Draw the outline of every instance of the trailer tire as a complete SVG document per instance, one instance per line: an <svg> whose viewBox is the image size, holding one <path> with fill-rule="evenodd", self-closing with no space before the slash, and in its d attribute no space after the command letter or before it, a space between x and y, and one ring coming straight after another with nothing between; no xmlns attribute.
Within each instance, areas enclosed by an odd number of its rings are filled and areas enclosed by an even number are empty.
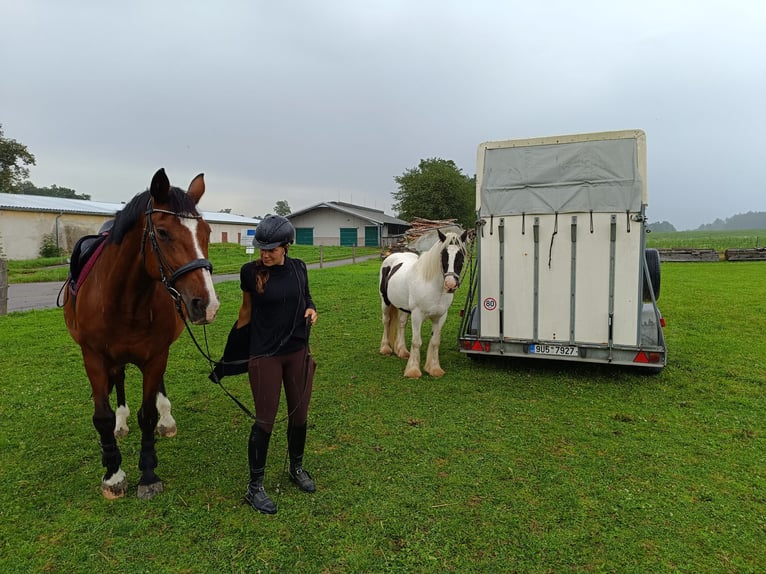
<svg viewBox="0 0 766 574"><path fill-rule="evenodd" d="M651 293L649 287L649 281L651 281L651 287L654 292L656 302L660 297L661 276L660 273L660 258L658 249L645 249L645 256L648 269L648 278L644 276L643 293L643 302L652 302Z"/></svg>

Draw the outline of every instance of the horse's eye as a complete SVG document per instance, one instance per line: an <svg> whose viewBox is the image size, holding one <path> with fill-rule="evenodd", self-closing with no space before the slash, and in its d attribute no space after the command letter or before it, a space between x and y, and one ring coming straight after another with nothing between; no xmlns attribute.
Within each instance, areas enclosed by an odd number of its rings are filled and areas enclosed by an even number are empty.
<svg viewBox="0 0 766 574"><path fill-rule="evenodd" d="M156 232L160 240L169 240L170 236L168 232L163 228L157 228Z"/></svg>

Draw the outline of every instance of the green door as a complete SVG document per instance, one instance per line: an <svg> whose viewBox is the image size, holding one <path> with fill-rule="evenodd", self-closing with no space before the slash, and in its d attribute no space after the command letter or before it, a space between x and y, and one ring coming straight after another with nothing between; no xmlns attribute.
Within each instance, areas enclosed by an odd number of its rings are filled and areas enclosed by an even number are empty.
<svg viewBox="0 0 766 574"><path fill-rule="evenodd" d="M303 245L313 245L313 228L296 228L296 244Z"/></svg>
<svg viewBox="0 0 766 574"><path fill-rule="evenodd" d="M365 226L365 241L364 245L367 247L379 247L378 234L378 226Z"/></svg>
<svg viewBox="0 0 766 574"><path fill-rule="evenodd" d="M340 246L357 246L357 228L340 228Z"/></svg>

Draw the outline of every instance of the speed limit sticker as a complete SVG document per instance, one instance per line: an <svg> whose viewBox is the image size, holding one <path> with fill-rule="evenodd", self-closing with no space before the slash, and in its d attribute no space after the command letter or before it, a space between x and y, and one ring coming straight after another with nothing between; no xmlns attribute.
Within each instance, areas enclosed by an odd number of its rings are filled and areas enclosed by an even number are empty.
<svg viewBox="0 0 766 574"><path fill-rule="evenodd" d="M483 305L486 310L491 311L495 310L497 306L497 302L494 298L490 297L486 297L483 302Z"/></svg>

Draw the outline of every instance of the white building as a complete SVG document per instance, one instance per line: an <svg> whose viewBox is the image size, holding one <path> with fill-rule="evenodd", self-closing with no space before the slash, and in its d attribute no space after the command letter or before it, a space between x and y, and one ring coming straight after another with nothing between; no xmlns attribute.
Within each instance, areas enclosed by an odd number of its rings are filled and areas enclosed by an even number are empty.
<svg viewBox="0 0 766 574"><path fill-rule="evenodd" d="M96 234L105 221L114 218L117 211L122 210L123 204L44 196L0 193L0 257L17 260L37 258L46 235L65 251L70 252L79 238L85 235ZM252 234L260 220L221 212L200 212L212 229L210 241L214 243L241 243L243 238Z"/></svg>
<svg viewBox="0 0 766 574"><path fill-rule="evenodd" d="M347 203L331 201L320 203L286 216L296 229L296 243L307 245L383 247L394 243L411 225L406 221L387 215L381 210L358 206Z"/></svg>

